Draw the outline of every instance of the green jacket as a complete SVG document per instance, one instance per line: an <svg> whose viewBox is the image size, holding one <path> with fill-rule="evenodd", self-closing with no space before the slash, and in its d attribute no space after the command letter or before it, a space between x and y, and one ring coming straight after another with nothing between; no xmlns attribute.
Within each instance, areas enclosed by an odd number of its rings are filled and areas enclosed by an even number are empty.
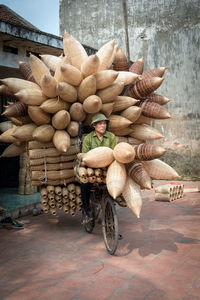
<svg viewBox="0 0 200 300"><path fill-rule="evenodd" d="M86 136L85 137L82 144L82 153L87 153L89 150L102 146L110 147L108 148L114 149L114 148L116 144L116 138L114 134L108 131L107 130L103 136L103 138L101 142L99 138L98 138L95 131L93 131Z"/></svg>

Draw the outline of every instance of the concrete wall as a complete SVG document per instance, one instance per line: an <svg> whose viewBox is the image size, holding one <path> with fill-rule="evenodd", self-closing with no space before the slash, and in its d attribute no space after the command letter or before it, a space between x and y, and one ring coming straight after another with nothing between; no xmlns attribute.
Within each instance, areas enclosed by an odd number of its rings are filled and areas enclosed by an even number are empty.
<svg viewBox="0 0 200 300"><path fill-rule="evenodd" d="M156 143L163 146L168 149L167 154L162 158L177 170L182 175L193 177L200 177L200 157L199 153L200 139L199 133L200 123L200 110L199 106L200 90L200 79L199 75L200 57L199 44L200 46L200 0L194 0L123 0L60 0L60 33L62 36L65 29L78 39L80 42L93 47L98 48L111 39L115 40L127 55L130 51L130 59L134 61L143 56L145 64L145 71L160 66L167 66L168 69L165 74L165 79L162 85L157 92L168 97L172 100L167 106L172 116L171 120L159 121L155 121L153 125L163 133L164 139L157 141Z"/></svg>

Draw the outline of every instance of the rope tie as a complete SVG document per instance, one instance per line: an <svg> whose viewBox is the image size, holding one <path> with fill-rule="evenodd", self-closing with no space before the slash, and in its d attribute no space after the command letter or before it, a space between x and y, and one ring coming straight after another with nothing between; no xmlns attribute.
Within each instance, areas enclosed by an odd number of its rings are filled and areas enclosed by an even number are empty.
<svg viewBox="0 0 200 300"><path fill-rule="evenodd" d="M46 152L44 151L44 176L42 176L38 178L40 182L46 184L47 182L47 172L46 157ZM44 150L46 150L46 149L47 148L43 147Z"/></svg>

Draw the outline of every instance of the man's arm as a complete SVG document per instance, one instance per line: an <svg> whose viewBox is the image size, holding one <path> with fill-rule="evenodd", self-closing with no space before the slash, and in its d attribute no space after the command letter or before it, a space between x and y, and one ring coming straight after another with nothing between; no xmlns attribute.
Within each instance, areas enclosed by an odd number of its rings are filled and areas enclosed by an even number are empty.
<svg viewBox="0 0 200 300"><path fill-rule="evenodd" d="M82 153L87 153L90 149L91 151L90 140L88 134L83 140L82 147Z"/></svg>
<svg viewBox="0 0 200 300"><path fill-rule="evenodd" d="M111 138L112 136L111 141L111 147L113 150L116 145L117 144L116 137L113 133L112 135Z"/></svg>

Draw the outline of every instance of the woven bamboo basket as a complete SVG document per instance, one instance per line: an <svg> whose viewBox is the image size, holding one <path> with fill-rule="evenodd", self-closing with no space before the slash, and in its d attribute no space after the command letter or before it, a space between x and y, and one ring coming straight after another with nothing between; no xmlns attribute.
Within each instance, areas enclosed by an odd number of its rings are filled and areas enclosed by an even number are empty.
<svg viewBox="0 0 200 300"><path fill-rule="evenodd" d="M39 149L32 149L28 151L30 161L32 159L37 159L42 158L43 160L45 156L46 158L51 157L61 157L66 155L66 157L69 156L76 154L79 152L79 147L75 146L71 146L67 152L66 153L62 153L62 156L61 153L54 147L55 148Z"/></svg>
<svg viewBox="0 0 200 300"><path fill-rule="evenodd" d="M55 114L52 118L52 124L54 128L60 130L64 129L69 125L70 121L70 116L69 112L68 112L65 110L61 110Z"/></svg>
<svg viewBox="0 0 200 300"><path fill-rule="evenodd" d="M100 62L98 56L96 55L90 55L86 60L85 59L81 65L81 72L84 78L96 73L99 67Z"/></svg>
<svg viewBox="0 0 200 300"><path fill-rule="evenodd" d="M125 163L129 163L134 160L135 156L135 151L133 147L129 144L124 142L121 142L116 145L113 151L113 152L115 159L116 160L120 163L127 164Z"/></svg>
<svg viewBox="0 0 200 300"><path fill-rule="evenodd" d="M80 70L73 66L69 64L62 64L60 68L62 76L63 81L68 83L74 86L79 86L83 78L81 73Z"/></svg>
<svg viewBox="0 0 200 300"><path fill-rule="evenodd" d="M69 208L70 210L69 205L63 205L63 207L62 208L65 213L69 213Z"/></svg>
<svg viewBox="0 0 200 300"><path fill-rule="evenodd" d="M57 81L58 82L64 82L63 76L61 70L61 66L65 65L66 64L71 64L69 58L67 57L62 57L60 62L58 62L58 64L56 66L55 70L54 77Z"/></svg>
<svg viewBox="0 0 200 300"><path fill-rule="evenodd" d="M10 143L14 143L19 144L20 142L14 137L12 135L15 131L17 127L14 125L13 127L7 130L0 135L0 142Z"/></svg>
<svg viewBox="0 0 200 300"><path fill-rule="evenodd" d="M76 154L72 155L66 155L68 156L63 155L59 155L55 157L45 157L45 156L42 158L30 159L29 162L30 166L33 166L44 165L44 163L50 163L48 164L54 163L67 162L75 159L76 158Z"/></svg>
<svg viewBox="0 0 200 300"><path fill-rule="evenodd" d="M161 157L163 155L164 155L167 150L166 150L162 147L150 144L149 144L143 143L145 144L141 144L134 147L136 155L136 158L144 161L145 160L150 160Z"/></svg>
<svg viewBox="0 0 200 300"><path fill-rule="evenodd" d="M141 74L142 79L154 77L163 77L164 74L166 69L168 68L165 67L157 67L159 68L155 68L143 73L142 76Z"/></svg>
<svg viewBox="0 0 200 300"><path fill-rule="evenodd" d="M46 143L42 143L37 141L30 141L28 144L28 148L29 150L34 149L50 148L53 148L54 146L53 142ZM79 144L78 138L71 138L70 140L70 144L74 146L78 146Z"/></svg>
<svg viewBox="0 0 200 300"><path fill-rule="evenodd" d="M55 188L53 185L49 185L45 188L47 189L47 193L50 194L54 194Z"/></svg>
<svg viewBox="0 0 200 300"><path fill-rule="evenodd" d="M83 108L83 104L82 104L78 102L74 103L70 106L69 112L72 120L77 121L83 121L85 119L86 115L86 114Z"/></svg>
<svg viewBox="0 0 200 300"><path fill-rule="evenodd" d="M117 143L124 142L129 143L131 145L138 145L142 143L144 143L144 141L136 139L131 137L117 136L116 135Z"/></svg>
<svg viewBox="0 0 200 300"><path fill-rule="evenodd" d="M54 136L55 132L55 129L49 124L43 124L45 125L41 125L36 128L33 133L32 136L33 139L39 142L45 143L46 142L50 142Z"/></svg>
<svg viewBox="0 0 200 300"><path fill-rule="evenodd" d="M50 209L49 205L42 205L42 209L44 213L48 213Z"/></svg>
<svg viewBox="0 0 200 300"><path fill-rule="evenodd" d="M67 32L65 31L63 38L63 46L65 57L66 55L69 59L72 65L76 67L76 68L80 70L81 68L82 63L88 58L88 56L84 48L79 41L78 41L71 35Z"/></svg>
<svg viewBox="0 0 200 300"><path fill-rule="evenodd" d="M73 162L75 161L69 162L64 162L56 163L48 164L50 163L45 163L45 160L44 163L42 165L30 166L30 171L41 170L45 170L49 171L56 170L61 170L73 168L75 163Z"/></svg>
<svg viewBox="0 0 200 300"><path fill-rule="evenodd" d="M157 193L161 193L163 194L168 193L166 194L170 193L173 193L174 191L175 186L174 186L170 184L164 184L166 185L162 185L155 188L155 192Z"/></svg>
<svg viewBox="0 0 200 300"><path fill-rule="evenodd" d="M119 74L116 80L115 79L115 83L124 83L125 87L126 86L130 84L133 84L137 79L139 76L140 75L130 72L121 71L120 73L119 71Z"/></svg>
<svg viewBox="0 0 200 300"><path fill-rule="evenodd" d="M11 97L15 99L17 98L15 97L13 92L11 92L7 86L3 84L1 84L0 87L0 94L3 95Z"/></svg>
<svg viewBox="0 0 200 300"><path fill-rule="evenodd" d="M98 90L96 94L101 98L103 104L106 103L112 102L122 91L124 87L124 83L123 82L121 83L114 83L107 87L103 89L99 90Z"/></svg>
<svg viewBox="0 0 200 300"><path fill-rule="evenodd" d="M127 168L128 172L128 174L142 189L146 189L151 190L152 188L152 181L150 177L147 172L143 166L141 162L135 161L131 162L133 163L128 164Z"/></svg>
<svg viewBox="0 0 200 300"><path fill-rule="evenodd" d="M75 192L77 196L80 196L81 194L81 189L79 185L76 185L75 188Z"/></svg>
<svg viewBox="0 0 200 300"><path fill-rule="evenodd" d="M29 81L36 83L36 82L33 76L30 64L26 62L19 61L19 69L24 78Z"/></svg>
<svg viewBox="0 0 200 300"><path fill-rule="evenodd" d="M40 85L41 80L44 75L48 75L51 76L50 72L48 68L43 62L42 60L41 60L37 57L31 54L30 55L30 64L32 73L34 78L38 85Z"/></svg>
<svg viewBox="0 0 200 300"><path fill-rule="evenodd" d="M19 117L27 115L27 105L22 102L18 101L8 106L2 114L3 116L10 117Z"/></svg>
<svg viewBox="0 0 200 300"><path fill-rule="evenodd" d="M135 99L131 97L125 96L117 96L115 99L113 108L113 112L122 111L136 104L139 100Z"/></svg>
<svg viewBox="0 0 200 300"><path fill-rule="evenodd" d="M174 200L174 197L173 196L169 194L155 193L155 200L157 201L161 201L170 202Z"/></svg>
<svg viewBox="0 0 200 300"><path fill-rule="evenodd" d="M56 208L51 208L51 206L49 210L51 214L55 216L56 214Z"/></svg>
<svg viewBox="0 0 200 300"><path fill-rule="evenodd" d="M41 109L46 112L49 113L53 114L56 113L61 110L67 110L69 106L69 104L61 99L59 98L52 98L54 99L49 99L43 102L40 106Z"/></svg>
<svg viewBox="0 0 200 300"><path fill-rule="evenodd" d="M26 89L22 89L16 93L15 94L16 97L22 102L28 105L40 105L48 98L43 94L42 90L40 90L32 88L28 88Z"/></svg>
<svg viewBox="0 0 200 300"><path fill-rule="evenodd" d="M109 69L112 63L112 56L114 49L114 40L112 40L105 44L98 50L96 54L98 57L100 62L99 66L98 71L103 71L101 70Z"/></svg>
<svg viewBox="0 0 200 300"><path fill-rule="evenodd" d="M84 154L82 160L88 167L95 168L100 168L105 167L111 164L111 163L114 159L113 150L107 147L97 147L99 148L95 148Z"/></svg>
<svg viewBox="0 0 200 300"><path fill-rule="evenodd" d="M0 125L0 131L3 132L4 132L13 127L13 123L10 121L3 121L5 122L1 122Z"/></svg>
<svg viewBox="0 0 200 300"><path fill-rule="evenodd" d="M32 121L37 125L49 124L51 121L51 116L40 108L41 107L35 106L33 106L29 105L28 108L28 114Z"/></svg>
<svg viewBox="0 0 200 300"><path fill-rule="evenodd" d="M88 97L95 94L96 92L96 79L95 75L91 75L87 77L81 82L81 83L78 88L78 100L83 103L84 100Z"/></svg>
<svg viewBox="0 0 200 300"><path fill-rule="evenodd" d="M133 123L136 124L151 124L151 122L155 119L146 117L145 116L141 114L138 119Z"/></svg>
<svg viewBox="0 0 200 300"><path fill-rule="evenodd" d="M70 137L68 133L66 131L62 130L56 130L56 131L53 137L53 142L57 150L62 153L66 153L69 150L70 146Z"/></svg>
<svg viewBox="0 0 200 300"><path fill-rule="evenodd" d="M90 96L84 100L83 104L83 108L85 112L89 113L93 113L94 114L100 111L102 107L102 102L100 97L99 99L99 97L95 95L92 95Z"/></svg>
<svg viewBox="0 0 200 300"><path fill-rule="evenodd" d="M33 139L33 133L37 127L34 123L29 123L31 124L27 124L17 127L16 129L12 135L17 139L21 141L28 141Z"/></svg>
<svg viewBox="0 0 200 300"><path fill-rule="evenodd" d="M56 79L52 76L48 74L44 74L46 75L43 75L40 81L40 85L42 89L43 92L47 97L52 98L56 97L57 95L56 91L57 83Z"/></svg>
<svg viewBox="0 0 200 300"><path fill-rule="evenodd" d="M67 199L68 197L69 192L67 188L68 187L63 187L62 190L62 197Z"/></svg>
<svg viewBox="0 0 200 300"><path fill-rule="evenodd" d="M55 189L55 194L61 196L62 194L62 188L60 186L56 186Z"/></svg>
<svg viewBox="0 0 200 300"><path fill-rule="evenodd" d="M160 95L156 93L151 93L153 94L147 95L147 99L151 100L153 102L157 103L161 105L163 105L167 104L170 100L170 99L164 96Z"/></svg>
<svg viewBox="0 0 200 300"><path fill-rule="evenodd" d="M26 151L25 146L25 144L23 143L19 144L21 145L17 145L13 143L9 145L4 151L1 155L0 157L13 157L18 156L25 152Z"/></svg>
<svg viewBox="0 0 200 300"><path fill-rule="evenodd" d="M113 70L105 70L98 72L95 74L96 78L96 90L103 89L109 86L115 81L118 76L118 72L117 72Z"/></svg>
<svg viewBox="0 0 200 300"><path fill-rule="evenodd" d="M79 126L78 122L74 121L71 121L67 127L67 131L71 137L77 137L78 135Z"/></svg>
<svg viewBox="0 0 200 300"><path fill-rule="evenodd" d="M138 184L133 181L130 177L127 177L127 180L122 194L128 206L135 215L136 215L139 219L142 206L142 200L140 188Z"/></svg>
<svg viewBox="0 0 200 300"><path fill-rule="evenodd" d="M115 199L121 194L124 188L126 181L126 170L124 164L122 164L118 162L116 160L112 162L108 168L107 172L106 181L107 188L110 195Z"/></svg>
<svg viewBox="0 0 200 300"><path fill-rule="evenodd" d="M121 48L117 51L117 52L115 56L115 58L113 62L113 69L117 71L128 71L129 69L129 64L127 59L124 53Z"/></svg>
<svg viewBox="0 0 200 300"><path fill-rule="evenodd" d="M127 127L123 129L116 129L118 128L112 129L112 133L116 135L117 137L118 143L120 140L121 137L123 139L124 138L126 139L122 141L128 142L127 141L128 137L125 137L132 133L132 129L129 127Z"/></svg>
<svg viewBox="0 0 200 300"><path fill-rule="evenodd" d="M129 120L133 123L138 119L142 111L143 110L139 107L135 106L130 106L132 107L129 107L123 111L122 111L120 115L125 118Z"/></svg>
<svg viewBox="0 0 200 300"><path fill-rule="evenodd" d="M143 100L145 101L141 101L140 105L142 110L142 114L147 117L157 119L167 119L171 117L167 109L159 104L151 101L149 100Z"/></svg>
<svg viewBox="0 0 200 300"><path fill-rule="evenodd" d="M108 119L111 114L113 110L114 104L114 102L110 102L112 103L108 103L102 104L101 111Z"/></svg>
<svg viewBox="0 0 200 300"><path fill-rule="evenodd" d="M32 180L40 180L40 178L47 178L47 180L57 180L64 179L62 180L72 177L74 174L74 170L72 169L65 169L67 170L50 171L45 172L47 173L40 171L32 171L31 174Z"/></svg>
<svg viewBox="0 0 200 300"><path fill-rule="evenodd" d="M63 60L61 59L63 58L52 55L44 54L46 55L40 55L40 56L42 60L50 69L54 71L56 70L56 66Z"/></svg>
<svg viewBox="0 0 200 300"><path fill-rule="evenodd" d="M152 127L146 124L142 124L134 125L134 124L129 127L133 130L129 135L134 138L141 140L154 140L163 138L163 136L159 131Z"/></svg>
<svg viewBox="0 0 200 300"><path fill-rule="evenodd" d="M41 187L40 191L40 195L42 197L40 198L47 199L48 194L47 189L46 187Z"/></svg>
<svg viewBox="0 0 200 300"><path fill-rule="evenodd" d="M6 79L1 79L1 82L8 87L9 91L14 94L24 89L31 89L35 90L36 89L40 91L40 87L35 83L30 81L17 78L4 78Z"/></svg>
<svg viewBox="0 0 200 300"><path fill-rule="evenodd" d="M111 130L120 130L126 128L133 123L129 120L121 116L112 114L109 118L110 123L109 124L111 132L113 131Z"/></svg>
<svg viewBox="0 0 200 300"><path fill-rule="evenodd" d="M65 82L60 82L59 84L58 82L56 93L57 91L57 95L61 97L61 99L67 102L75 102L77 99L77 91L75 87Z"/></svg>
<svg viewBox="0 0 200 300"><path fill-rule="evenodd" d="M130 68L129 67L129 71L140 75L143 73L144 62L143 57L141 58L132 64Z"/></svg>
<svg viewBox="0 0 200 300"><path fill-rule="evenodd" d="M31 120L29 116L27 115L23 117L18 117L16 118L12 117L8 117L9 120L15 125L20 126L31 123Z"/></svg>
<svg viewBox="0 0 200 300"><path fill-rule="evenodd" d="M133 85L130 86L127 90L127 95L136 98L141 99L145 97L153 92L157 89L159 88L159 87L162 83L164 79L165 78L155 77L150 77L152 78L143 79L138 81Z"/></svg>
<svg viewBox="0 0 200 300"><path fill-rule="evenodd" d="M165 179L167 180L180 178L177 172L170 166L164 162L159 159L155 159L153 160L147 161L143 161L142 163L149 175L151 177L155 179Z"/></svg>

